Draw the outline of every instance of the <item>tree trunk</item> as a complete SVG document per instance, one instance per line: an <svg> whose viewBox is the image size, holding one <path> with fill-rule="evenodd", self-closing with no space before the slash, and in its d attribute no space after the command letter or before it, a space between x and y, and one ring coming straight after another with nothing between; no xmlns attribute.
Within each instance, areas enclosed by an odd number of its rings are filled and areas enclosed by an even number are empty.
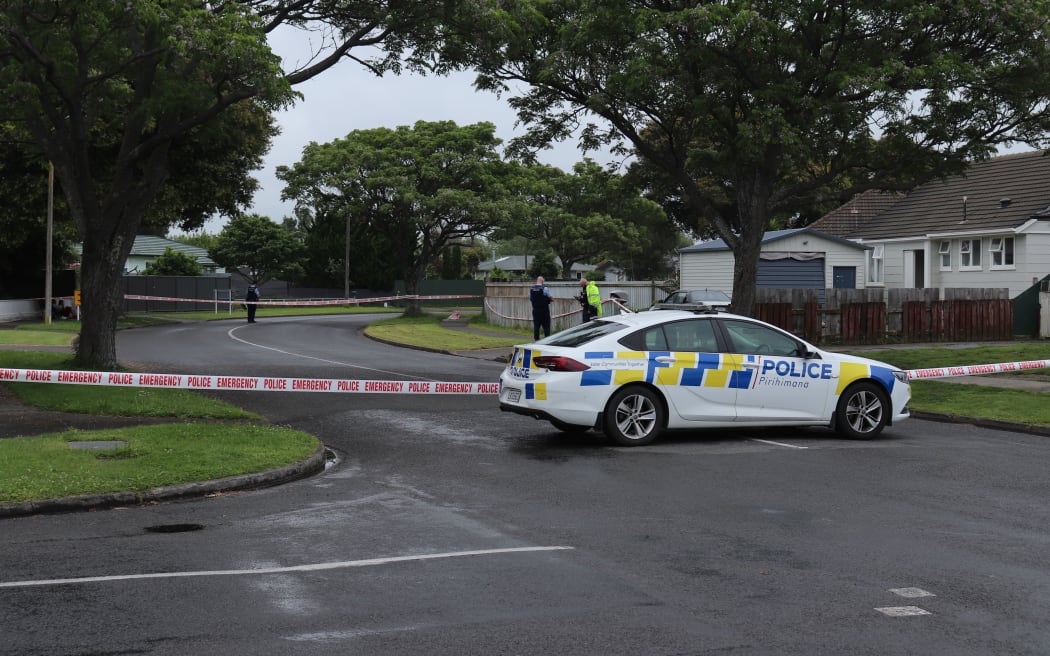
<svg viewBox="0 0 1050 656"><path fill-rule="evenodd" d="M99 370L114 370L117 365L115 338L117 321L123 309L123 286L122 281L125 263L133 245L138 222L131 226L124 226L107 240L105 231L98 230L89 232L84 238L81 275L82 293L81 333L78 342L75 360L79 366Z"/></svg>

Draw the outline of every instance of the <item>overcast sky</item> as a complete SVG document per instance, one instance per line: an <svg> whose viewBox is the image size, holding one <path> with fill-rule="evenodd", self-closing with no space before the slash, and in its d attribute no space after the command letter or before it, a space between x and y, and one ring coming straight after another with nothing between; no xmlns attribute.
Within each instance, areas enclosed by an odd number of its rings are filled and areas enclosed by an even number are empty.
<svg viewBox="0 0 1050 656"><path fill-rule="evenodd" d="M524 131L515 127L516 115L504 98L497 98L495 94L476 92L472 86L474 73L459 73L449 77L427 77L407 74L378 78L353 61L345 61L312 80L295 88L305 97L290 109L276 114L282 133L276 137L261 169L252 175L261 183L250 212L266 216L277 222L292 214L293 204L279 200L283 184L275 175L276 166L290 166L299 161L304 147L312 141L323 143L344 137L353 130L412 125L419 120L430 121L451 120L462 126L488 120L496 126L496 135L505 143ZM568 170L583 157L574 142L564 142L553 149L537 154L541 162ZM297 42L285 41L279 35L271 40L273 50L285 58L285 70L294 67L296 59L307 54ZM226 220L212 220L204 228L211 233L218 232ZM603 164L613 160L607 153L589 153L589 157Z"/></svg>

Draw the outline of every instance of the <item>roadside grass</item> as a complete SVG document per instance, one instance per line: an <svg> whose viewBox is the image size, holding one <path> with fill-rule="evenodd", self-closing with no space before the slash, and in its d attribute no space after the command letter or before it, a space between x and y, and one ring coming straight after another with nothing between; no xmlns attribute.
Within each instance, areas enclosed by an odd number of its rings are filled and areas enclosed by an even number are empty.
<svg viewBox="0 0 1050 656"><path fill-rule="evenodd" d="M60 330L39 330L19 329L17 330L0 330L0 344L35 346L71 346L75 335L68 331Z"/></svg>
<svg viewBox="0 0 1050 656"><path fill-rule="evenodd" d="M0 440L0 504L115 492L144 492L156 487L209 480L269 470L305 459L319 447L319 440L308 434L287 428L255 425L236 425L204 423L185 423L93 431L76 431ZM127 445L115 449L93 450L71 448L69 441L123 441Z"/></svg>
<svg viewBox="0 0 1050 656"><path fill-rule="evenodd" d="M910 406L913 410L940 413L959 418L985 419L1050 427L1050 401L1047 393L926 380L912 382L912 401Z"/></svg>
<svg viewBox="0 0 1050 656"><path fill-rule="evenodd" d="M896 366L902 369L916 369L996 363L1041 360L1050 359L1050 343L1028 342L1018 342L999 345L968 348L950 348L939 347L907 349L892 349L852 351L852 354L882 361ZM1050 368L1037 369L1014 372L1010 375L1050 375Z"/></svg>
<svg viewBox="0 0 1050 656"><path fill-rule="evenodd" d="M507 337L499 337L463 332L441 326L442 316L428 314L420 316L409 317L403 316L387 319L380 319L370 324L364 331L366 335L384 341L429 349L448 351L510 347L522 341L522 331L513 332L502 328L494 327L490 329L497 332L506 332ZM480 325L472 324L476 327L490 330Z"/></svg>
<svg viewBox="0 0 1050 656"><path fill-rule="evenodd" d="M23 403L43 410L113 416L127 416L222 419L231 420L260 420L260 416L228 403L204 396L193 390L113 387L84 385L62 385L42 383L6 383L7 387ZM62 353L34 351L0 351L0 366L20 369L75 370L70 355Z"/></svg>

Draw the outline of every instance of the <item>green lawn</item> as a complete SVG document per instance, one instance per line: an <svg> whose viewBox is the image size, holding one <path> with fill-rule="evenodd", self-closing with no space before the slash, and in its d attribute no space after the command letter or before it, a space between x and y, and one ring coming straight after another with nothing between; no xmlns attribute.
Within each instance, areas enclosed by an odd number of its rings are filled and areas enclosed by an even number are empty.
<svg viewBox="0 0 1050 656"><path fill-rule="evenodd" d="M161 486L217 479L237 475L264 471L306 459L320 446L318 440L311 435L290 429L259 425L238 425L203 423L179 423L96 431L75 431L21 438L0 439L0 504L113 492L142 492ZM106 450L71 449L71 441L123 441L127 446Z"/></svg>

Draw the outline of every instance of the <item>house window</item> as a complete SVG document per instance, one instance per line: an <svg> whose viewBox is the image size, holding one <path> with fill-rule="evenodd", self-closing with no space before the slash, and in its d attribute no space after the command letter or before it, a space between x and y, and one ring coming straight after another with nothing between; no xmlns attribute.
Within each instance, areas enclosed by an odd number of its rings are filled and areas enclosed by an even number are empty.
<svg viewBox="0 0 1050 656"><path fill-rule="evenodd" d="M938 252L940 257L940 270L945 271L951 271L951 242L948 240L942 240L939 244L939 248Z"/></svg>
<svg viewBox="0 0 1050 656"><path fill-rule="evenodd" d="M960 242L960 270L981 270L981 239L965 239Z"/></svg>
<svg viewBox="0 0 1050 656"><path fill-rule="evenodd" d="M867 282L870 284L882 284L884 275L883 258L884 260L884 246L880 244L874 246L871 250L867 251L867 269L868 273Z"/></svg>
<svg viewBox="0 0 1050 656"><path fill-rule="evenodd" d="M990 264L990 268L1013 268L1014 264L1014 239L1011 237L997 237L990 240L989 251L991 259Z"/></svg>

